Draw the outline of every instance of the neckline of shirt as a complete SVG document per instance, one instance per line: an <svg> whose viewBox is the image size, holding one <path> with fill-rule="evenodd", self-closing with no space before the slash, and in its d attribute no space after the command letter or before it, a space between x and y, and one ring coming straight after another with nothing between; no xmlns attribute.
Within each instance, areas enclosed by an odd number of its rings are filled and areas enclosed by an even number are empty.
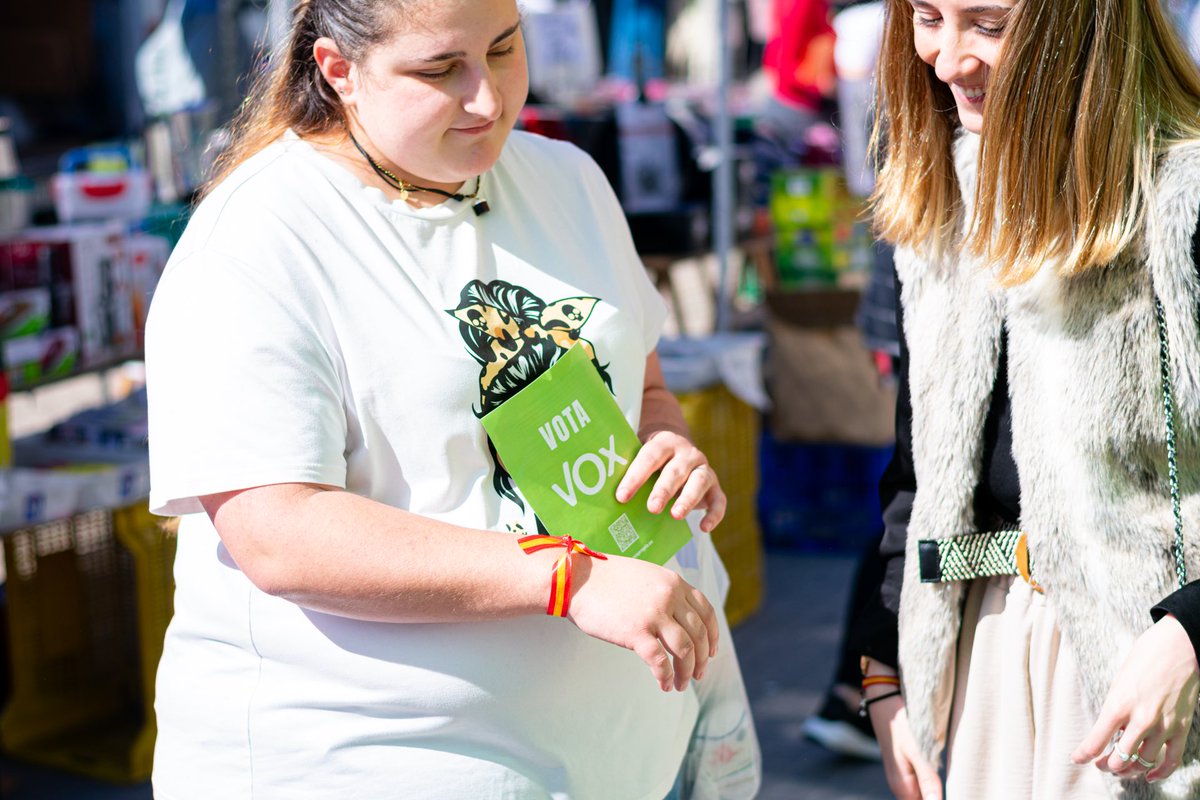
<svg viewBox="0 0 1200 800"><path fill-rule="evenodd" d="M363 183L355 174L315 150L311 143L298 136L291 128L285 132L282 140L289 147L310 161L332 182L362 197L372 205L387 213L428 222L444 222L456 220L471 209L471 200L458 201L448 198L435 205L417 208L402 200L389 198L381 189ZM480 177L480 195L484 197L483 188L488 182L485 175Z"/></svg>

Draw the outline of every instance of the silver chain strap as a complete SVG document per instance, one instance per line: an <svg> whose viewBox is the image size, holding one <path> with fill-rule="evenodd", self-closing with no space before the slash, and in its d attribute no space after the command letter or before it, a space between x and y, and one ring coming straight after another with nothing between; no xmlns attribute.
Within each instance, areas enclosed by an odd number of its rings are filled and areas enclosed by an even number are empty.
<svg viewBox="0 0 1200 800"><path fill-rule="evenodd" d="M1175 413L1168 332L1162 301L1155 297L1156 313L1159 334L1160 366L1164 409L1166 421L1166 439L1170 490L1175 524L1173 550L1175 559L1175 568L1179 586L1183 588L1187 582L1183 535L1183 529L1177 466Z"/></svg>

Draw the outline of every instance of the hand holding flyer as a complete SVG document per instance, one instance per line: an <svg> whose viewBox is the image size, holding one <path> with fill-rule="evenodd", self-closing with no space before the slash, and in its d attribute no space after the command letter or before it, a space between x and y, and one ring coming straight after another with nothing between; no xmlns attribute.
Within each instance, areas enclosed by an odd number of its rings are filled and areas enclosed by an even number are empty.
<svg viewBox="0 0 1200 800"><path fill-rule="evenodd" d="M648 512L647 501L653 485L649 480L625 505L618 502L615 495L618 484L642 444L582 348L576 346L522 391L483 418L483 424L510 474L547 529L555 535L568 534L584 541L587 546L604 553L627 556L662 565L691 539L686 522Z"/></svg>

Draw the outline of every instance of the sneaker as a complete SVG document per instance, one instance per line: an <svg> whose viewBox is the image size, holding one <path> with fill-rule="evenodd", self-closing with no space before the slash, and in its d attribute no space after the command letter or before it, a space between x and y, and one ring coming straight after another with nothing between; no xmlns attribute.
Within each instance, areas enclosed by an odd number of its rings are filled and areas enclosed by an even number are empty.
<svg viewBox="0 0 1200 800"><path fill-rule="evenodd" d="M859 716L857 708L852 709L840 698L831 692L819 712L803 721L802 732L807 738L835 753L864 760L881 761L881 752L869 720Z"/></svg>

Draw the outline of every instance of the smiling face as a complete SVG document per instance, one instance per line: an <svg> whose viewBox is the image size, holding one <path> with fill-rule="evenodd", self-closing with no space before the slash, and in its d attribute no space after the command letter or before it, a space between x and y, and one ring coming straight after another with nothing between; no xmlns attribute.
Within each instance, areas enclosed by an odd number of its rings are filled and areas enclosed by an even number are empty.
<svg viewBox="0 0 1200 800"><path fill-rule="evenodd" d="M961 123L968 131L979 133L982 129L988 79L992 68L996 65L1009 15L1018 0L910 0L913 16L914 44L918 56L935 71L937 78L949 86L954 97Z"/></svg>
<svg viewBox="0 0 1200 800"><path fill-rule="evenodd" d="M528 83L524 44L515 0L423 0L409 5L398 21L396 33L351 66L338 88L356 136L407 182L451 190L487 171L495 163L525 101Z"/></svg>

